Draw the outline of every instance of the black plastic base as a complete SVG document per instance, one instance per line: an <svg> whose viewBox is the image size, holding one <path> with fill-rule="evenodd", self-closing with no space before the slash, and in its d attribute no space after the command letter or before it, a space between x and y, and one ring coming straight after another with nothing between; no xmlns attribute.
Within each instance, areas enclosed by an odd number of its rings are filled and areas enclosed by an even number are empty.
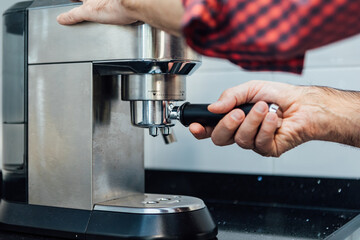
<svg viewBox="0 0 360 240"><path fill-rule="evenodd" d="M134 214L114 212L94 211L50 207L8 202L2 200L0 203L0 228L4 230L13 231L75 239L101 240L112 239L153 240L204 240L216 238L217 232L217 228L213 221L207 208L189 212L166 214Z"/></svg>
<svg viewBox="0 0 360 240"><path fill-rule="evenodd" d="M3 230L50 236L74 239L85 239L85 234L88 222L91 216L91 211L60 208L50 207L8 202L1 200L0 205L0 228Z"/></svg>

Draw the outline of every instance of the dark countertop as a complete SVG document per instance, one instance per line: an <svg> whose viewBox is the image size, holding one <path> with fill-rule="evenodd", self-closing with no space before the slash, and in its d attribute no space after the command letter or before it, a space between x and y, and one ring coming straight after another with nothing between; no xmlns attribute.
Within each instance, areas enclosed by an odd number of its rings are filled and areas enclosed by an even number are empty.
<svg viewBox="0 0 360 240"><path fill-rule="evenodd" d="M254 206L239 204L228 204L211 202L206 204L219 228L218 240L232 240L236 239L257 240L287 240L293 239L297 240L302 239L324 239L333 233L350 220L354 218L358 213L354 211L315 209L308 209L268 206ZM60 238L43 237L25 234L6 232L0 232L0 240L55 240Z"/></svg>
<svg viewBox="0 0 360 240"><path fill-rule="evenodd" d="M358 235L354 239L360 239L360 216L357 217L360 212L360 181L356 179L341 179L279 176L213 173L152 170L146 172L146 191L153 193L179 194L199 197L205 201L220 230L218 236L218 240L243 239L280 239L325 239L329 240L344 239L353 233ZM166 178L166 184L163 183Z"/></svg>
<svg viewBox="0 0 360 240"><path fill-rule="evenodd" d="M153 193L159 193L189 195L202 198L208 207L219 229L217 240L286 240L290 239L297 240L323 239L330 240L345 239L351 235L355 239L360 239L360 204L358 191L360 184L358 180L298 178L264 176L179 172L156 171L146 172L146 192ZM60 238L43 237L25 234L6 232L0 232L0 240L55 240ZM167 178L166 185L162 180Z"/></svg>
<svg viewBox="0 0 360 240"><path fill-rule="evenodd" d="M258 206L234 205L224 205L216 204L209 204L213 216L216 220L220 230L218 237L219 240L241 239L319 239L324 239L329 236L350 220L357 216L358 212L347 212L336 210L305 209L297 208Z"/></svg>

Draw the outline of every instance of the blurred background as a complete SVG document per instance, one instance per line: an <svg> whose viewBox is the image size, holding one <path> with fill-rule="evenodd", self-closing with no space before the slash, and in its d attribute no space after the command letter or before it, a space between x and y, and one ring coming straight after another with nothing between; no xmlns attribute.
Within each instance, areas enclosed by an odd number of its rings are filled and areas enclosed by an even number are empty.
<svg viewBox="0 0 360 240"><path fill-rule="evenodd" d="M298 176L334 177L339 178L360 178L360 149L334 143L315 141L304 144L284 154L279 158L265 158L250 151L241 149L235 145L224 147L218 147L212 144L211 139L199 141L192 137L188 129L179 124L174 128L179 142L169 145L165 145L161 137L153 138L145 133L145 166L149 169L159 169L214 172ZM343 89L348 89L360 91L360 35L328 46L308 52L306 56L304 73L300 76L292 74L261 72L247 72L224 60L217 59L203 58L203 63L199 70L187 79L187 101L194 103L210 103L215 101L225 89L232 87L250 80L263 80L284 82L299 85L315 85L328 86ZM4 12L7 8L18 1L10 0L0 0L0 11ZM0 39L2 52L2 39ZM2 153L2 141L0 147ZM0 28L2 28L2 18ZM2 61L7 61L5 57ZM2 67L0 63L0 71Z"/></svg>

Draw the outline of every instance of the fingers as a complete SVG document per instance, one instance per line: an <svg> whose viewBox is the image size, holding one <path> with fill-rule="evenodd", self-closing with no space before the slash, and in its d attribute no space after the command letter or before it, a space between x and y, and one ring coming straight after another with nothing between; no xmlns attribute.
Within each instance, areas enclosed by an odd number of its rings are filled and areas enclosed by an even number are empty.
<svg viewBox="0 0 360 240"><path fill-rule="evenodd" d="M68 12L60 14L57 18L58 23L62 24L63 25L70 25L85 21L87 14L86 16L84 5L82 5L82 6L74 8Z"/></svg>
<svg viewBox="0 0 360 240"><path fill-rule="evenodd" d="M259 128L260 127L268 112L268 106L265 102L261 101L257 103L256 103L243 122L236 133L234 138L236 143L241 147L245 149L254 149L255 147L255 137L257 136Z"/></svg>
<svg viewBox="0 0 360 240"><path fill-rule="evenodd" d="M252 149L256 152L264 156L279 156L276 146L275 141L275 136L277 129L281 126L281 122L277 114L273 112L268 112L268 105L264 102L258 102L253 108L240 126L234 137L235 142L241 147L245 149Z"/></svg>
<svg viewBox="0 0 360 240"><path fill-rule="evenodd" d="M255 144L256 148L256 152L264 156L274 156L278 158L279 154L276 147L275 140L275 133L278 127L278 117L276 113L270 112L266 115L266 116L256 137Z"/></svg>
<svg viewBox="0 0 360 240"><path fill-rule="evenodd" d="M192 133L194 137L200 140L203 139L208 138L210 137L213 130L213 128L211 127L205 127L198 123L192 123L189 127L190 132Z"/></svg>
<svg viewBox="0 0 360 240"><path fill-rule="evenodd" d="M264 156L279 156L279 155L275 141L275 135L278 128L281 127L281 120L276 113L268 111L268 105L263 101L256 103L246 118L244 112L239 109L235 109L225 116L217 125L214 129L207 127L205 127L197 123L190 124L190 130L197 139L202 139L207 138L211 135L212 140L215 145L221 146L230 145L236 142L241 147L247 149L252 149L256 152Z"/></svg>
<svg viewBox="0 0 360 240"><path fill-rule="evenodd" d="M222 146L229 145L234 143L234 135L239 127L242 123L245 117L245 115L243 111L239 109L235 109L232 111L223 118L217 125L213 131L211 138L215 145Z"/></svg>

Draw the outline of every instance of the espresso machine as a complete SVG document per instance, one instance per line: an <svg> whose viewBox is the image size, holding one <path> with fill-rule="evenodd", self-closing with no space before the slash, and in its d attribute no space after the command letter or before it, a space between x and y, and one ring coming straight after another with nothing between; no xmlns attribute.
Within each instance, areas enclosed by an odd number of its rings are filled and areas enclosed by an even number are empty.
<svg viewBox="0 0 360 240"><path fill-rule="evenodd" d="M126 26L117 26L86 22L72 26L62 26L57 23L56 18L60 13L67 11L79 4L66 0L34 0L16 4L4 13L3 98L3 153L2 186L0 209L0 229L76 239L212 239L216 237L217 229L203 201L195 197L144 193L144 128L148 128L151 136L163 135L167 142L173 141L171 128L176 120L180 120L182 109L191 109L188 118L196 120L191 114L193 105L176 106L176 102L186 100L186 77L197 69L201 62L200 57L185 44L184 40L142 23Z"/></svg>
<svg viewBox="0 0 360 240"><path fill-rule="evenodd" d="M215 125L224 115L211 114L207 109L208 104L177 103L186 99L186 76L194 72L201 64L201 58L185 44L184 40L142 23L125 26L107 25L87 22L71 26L63 26L57 23L56 18L60 13L67 11L79 4L68 0L36 0L17 3L3 14L3 154L2 182L0 208L0 229L75 239L149 239L203 240L216 238L217 228L207 208L201 199L189 196L149 194L144 193L144 127L154 137L162 134L166 144L175 141L171 129L177 121L188 127L193 121L208 125ZM239 106L246 114L251 110L252 104ZM269 111L277 111L277 105L269 104Z"/></svg>

